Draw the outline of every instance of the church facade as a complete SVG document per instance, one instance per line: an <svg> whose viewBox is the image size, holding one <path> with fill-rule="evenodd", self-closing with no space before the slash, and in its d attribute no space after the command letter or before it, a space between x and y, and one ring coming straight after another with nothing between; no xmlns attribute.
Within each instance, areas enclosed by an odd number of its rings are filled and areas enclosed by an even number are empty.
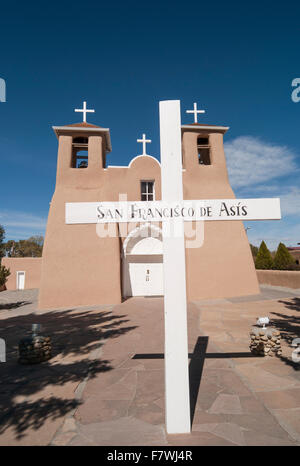
<svg viewBox="0 0 300 466"><path fill-rule="evenodd" d="M108 164L111 145L110 130L83 122L78 124L54 127L58 142L58 151L56 185L50 207L42 259L39 298L39 309L62 308L76 306L119 303L129 296L154 296L163 294L163 256L161 230L161 224L108 224L108 234L99 231L99 225L89 224L65 224L65 204L71 202L82 202L119 201L122 195L129 201L149 201L161 199L161 180L160 163L153 157L145 154L135 157L127 167L112 166ZM245 229L241 221L204 222L204 240L202 245L194 247L190 238L190 232L186 231L186 261L187 295L189 301L202 299L232 297L259 293L259 286ZM229 182L223 145L223 136L229 128L222 126L195 124L182 126L183 188L184 200L205 199L230 199L235 197ZM203 225L198 222L190 222L194 231L203 231Z"/></svg>

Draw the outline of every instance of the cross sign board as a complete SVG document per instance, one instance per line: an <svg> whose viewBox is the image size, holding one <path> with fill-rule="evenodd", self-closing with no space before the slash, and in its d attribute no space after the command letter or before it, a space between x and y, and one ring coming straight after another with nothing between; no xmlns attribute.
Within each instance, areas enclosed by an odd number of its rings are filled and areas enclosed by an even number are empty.
<svg viewBox="0 0 300 466"><path fill-rule="evenodd" d="M252 220L276 220L280 219L280 202L278 198L266 198L262 199L227 199L197 200L169 201L151 201L101 202L79 202L66 204L66 224L111 223L146 222L156 222L171 221L180 218L184 221L193 221ZM170 166L167 167L168 173L170 173Z"/></svg>
<svg viewBox="0 0 300 466"><path fill-rule="evenodd" d="M280 203L278 198L264 199L225 199L203 200L183 200L182 167L180 101L163 101L159 103L160 121L161 168L162 196L162 201L144 202L100 202L66 203L66 224L99 223L141 222L157 221L162 222L163 242L164 288L165 344L165 392L166 414L166 429L169 434L176 433L189 433L191 428L190 421L189 381L188 372L187 306L186 291L185 245L184 240L184 221L203 220L207 221L226 220L267 220L281 218ZM171 223L176 234L171 237L169 227Z"/></svg>

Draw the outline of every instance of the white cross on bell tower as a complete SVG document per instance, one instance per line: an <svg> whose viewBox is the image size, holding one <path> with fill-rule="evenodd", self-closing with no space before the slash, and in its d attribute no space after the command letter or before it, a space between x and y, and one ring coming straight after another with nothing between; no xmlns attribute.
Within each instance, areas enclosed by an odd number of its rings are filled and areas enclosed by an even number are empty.
<svg viewBox="0 0 300 466"><path fill-rule="evenodd" d="M86 101L84 101L83 104L83 108L81 109L76 109L73 111L78 112L82 112L83 114L83 122L86 122L86 114L89 113L95 113L95 110L93 109L87 109L86 105Z"/></svg>
<svg viewBox="0 0 300 466"><path fill-rule="evenodd" d="M197 103L194 103L194 110L187 110L186 113L190 113L194 114L194 123L198 123L198 112L199 114L201 113L205 113L205 110L197 110Z"/></svg>
<svg viewBox="0 0 300 466"><path fill-rule="evenodd" d="M142 139L137 139L137 143L138 142L143 144L143 151L142 155L147 155L146 150L146 145L147 143L151 143L152 141L148 139L146 139L146 135L144 133Z"/></svg>

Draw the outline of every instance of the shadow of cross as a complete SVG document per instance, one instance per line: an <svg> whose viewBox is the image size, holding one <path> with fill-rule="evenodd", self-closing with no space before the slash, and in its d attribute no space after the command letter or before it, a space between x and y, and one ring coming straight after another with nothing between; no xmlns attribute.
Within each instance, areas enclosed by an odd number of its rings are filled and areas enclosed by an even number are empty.
<svg viewBox="0 0 300 466"><path fill-rule="evenodd" d="M191 425L193 422L196 406L205 359L220 359L233 358L256 357L251 352L223 353L208 353L206 352L208 344L208 336L199 336L197 339L193 352L188 354L190 360L189 367L189 382L190 404ZM164 353L143 353L141 354L135 354L132 359L164 359Z"/></svg>

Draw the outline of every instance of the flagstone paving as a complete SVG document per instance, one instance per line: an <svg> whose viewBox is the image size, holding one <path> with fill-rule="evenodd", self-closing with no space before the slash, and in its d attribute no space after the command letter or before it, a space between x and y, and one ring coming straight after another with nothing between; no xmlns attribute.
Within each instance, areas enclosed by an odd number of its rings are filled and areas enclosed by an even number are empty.
<svg viewBox="0 0 300 466"><path fill-rule="evenodd" d="M0 293L0 336L7 341L7 362L0 365L1 380L0 393L0 445L179 445L300 445L300 364L292 361L291 341L300 335L300 290L277 289L273 287L262 287L262 294L256 296L189 303L188 307L190 392L191 399L192 431L190 435L166 435L164 424L163 298L132 298L117 306L98 306L76 309L50 311L36 311L36 290ZM19 366L16 361L18 340L29 330L32 323L42 323L42 334L51 335L55 356L48 362L35 366ZM270 358L254 357L249 351L249 332L257 317L268 315L272 324L281 331L283 338L283 353L281 357Z"/></svg>

